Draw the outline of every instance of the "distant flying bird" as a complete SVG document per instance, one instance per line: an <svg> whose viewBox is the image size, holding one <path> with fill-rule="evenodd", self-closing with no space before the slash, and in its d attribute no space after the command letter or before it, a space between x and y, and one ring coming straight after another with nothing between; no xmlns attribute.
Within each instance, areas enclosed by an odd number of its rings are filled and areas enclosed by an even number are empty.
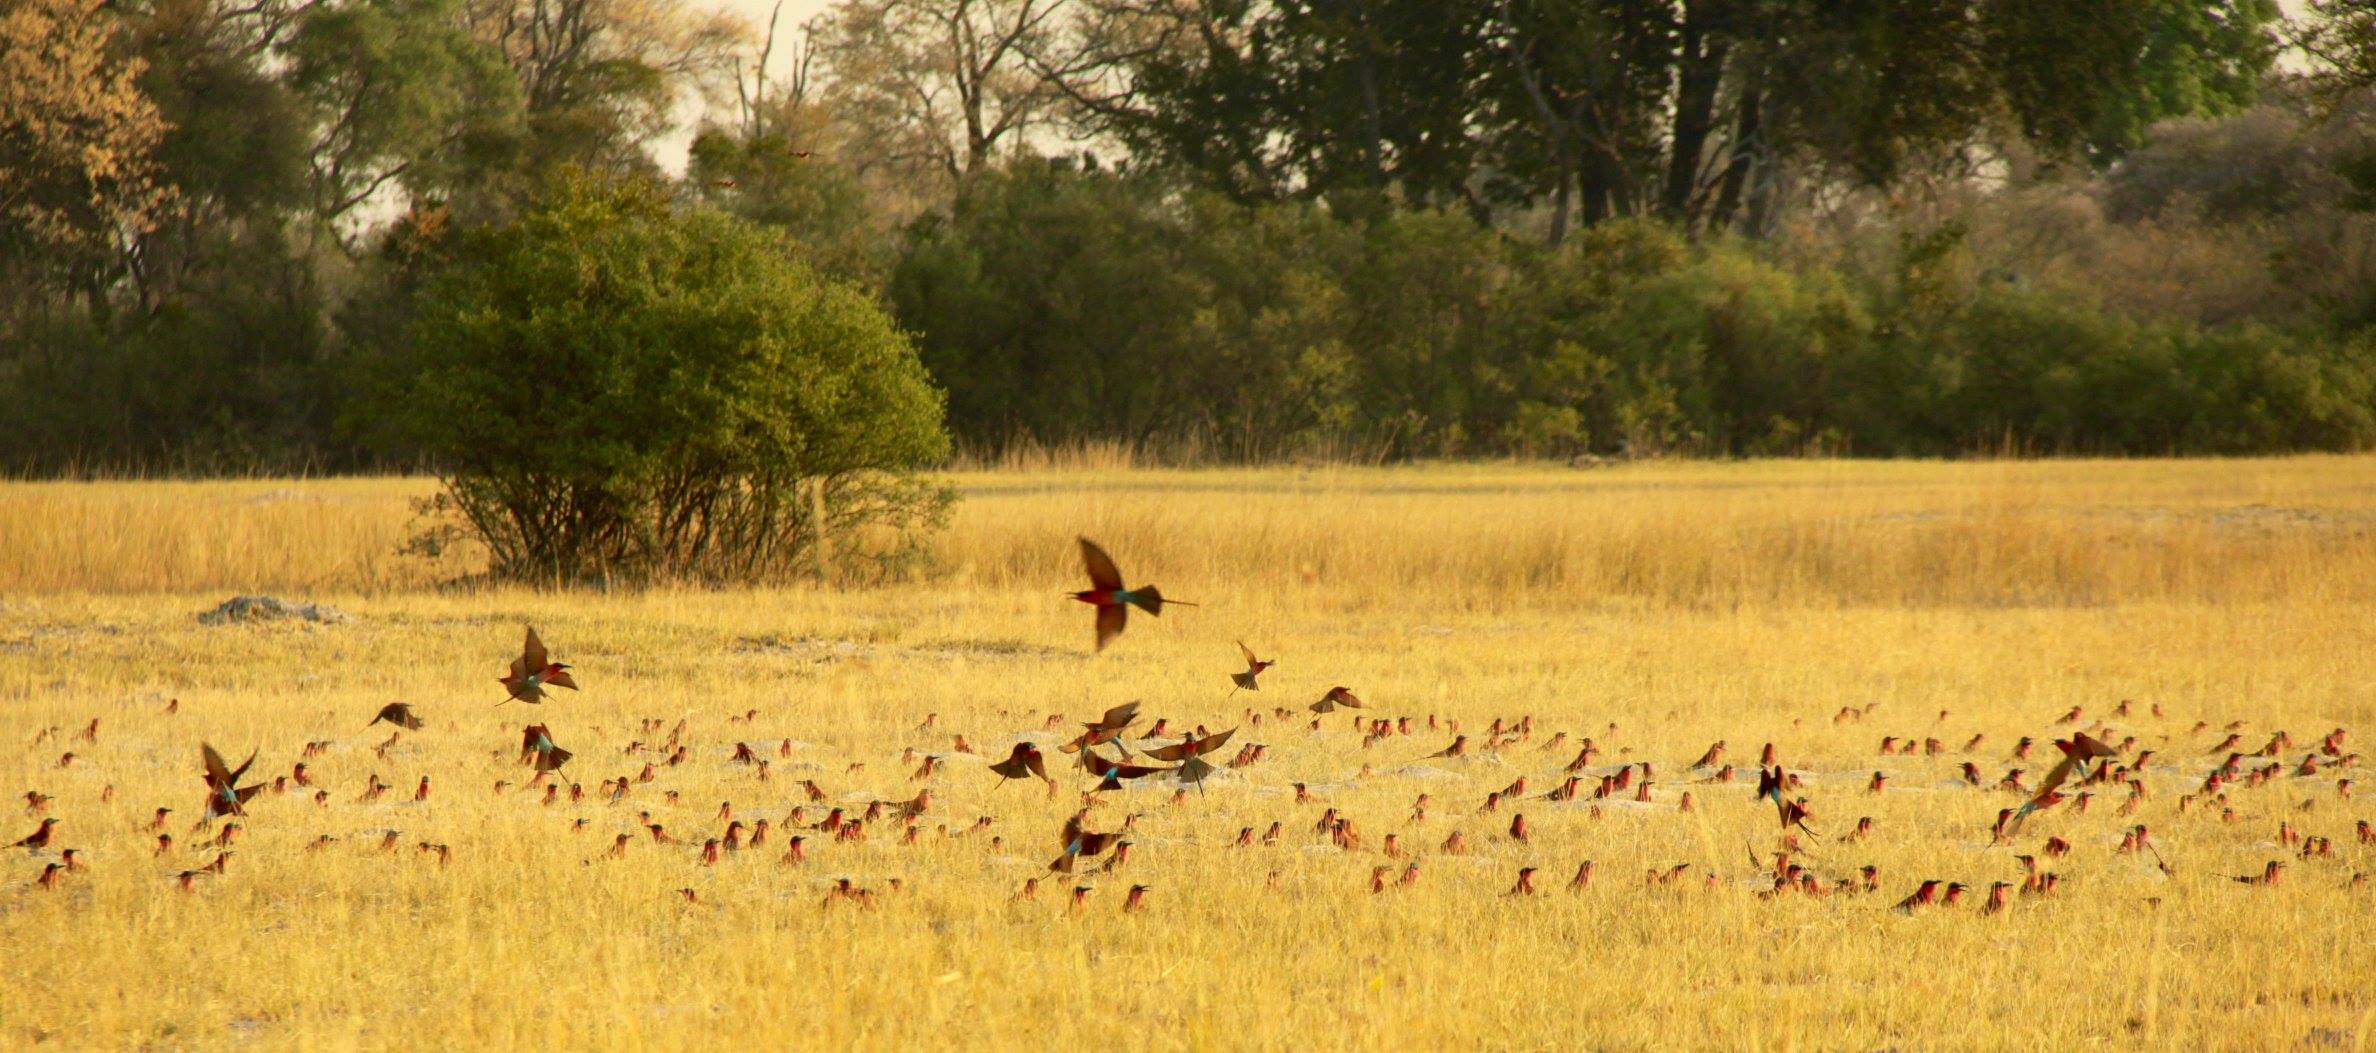
<svg viewBox="0 0 2376 1053"><path fill-rule="evenodd" d="M366 727L386 722L408 730L417 730L423 727L423 722L412 710L409 704L401 702L392 702L381 708L373 720Z"/></svg>
<svg viewBox="0 0 2376 1053"><path fill-rule="evenodd" d="M1117 566L1104 550L1084 536L1079 541L1086 572L1093 588L1071 594L1076 600L1096 606L1096 650L1101 651L1126 628L1128 607L1136 606L1154 616L1159 616L1167 603L1190 607L1196 604L1165 599L1158 588L1151 584L1135 589L1126 588Z"/></svg>
<svg viewBox="0 0 2376 1053"><path fill-rule="evenodd" d="M253 752L238 768L232 769L227 766L220 754L209 744L202 743L202 760L205 771L205 779L209 792L206 815L208 819L223 815L245 815L244 804L263 788L263 784L241 787L236 785L254 762L257 755Z"/></svg>
<svg viewBox="0 0 2376 1053"><path fill-rule="evenodd" d="M1053 783L1044 766L1044 755L1033 743L1021 742L1016 744L1006 760L988 765L988 769L1002 777L1001 787L1007 781L1031 776L1035 776L1046 782Z"/></svg>
<svg viewBox="0 0 2376 1053"><path fill-rule="evenodd" d="M1321 699L1310 706L1310 711L1320 714L1328 714L1340 707L1359 709L1364 708L1364 704L1347 687L1335 685Z"/></svg>
<svg viewBox="0 0 2376 1053"><path fill-rule="evenodd" d="M528 725L524 728L521 755L522 762L531 764L538 773L556 771L572 758L572 752L560 748L554 743L549 728L541 723Z"/></svg>
<svg viewBox="0 0 2376 1053"><path fill-rule="evenodd" d="M1127 746L1120 741L1121 732L1136 720L1141 703L1134 701L1110 708L1096 721L1084 723L1085 733L1059 747L1062 752L1069 753L1078 752L1085 748L1112 742L1127 753Z"/></svg>
<svg viewBox="0 0 2376 1053"><path fill-rule="evenodd" d="M549 653L531 626L527 631L522 655L511 663L509 674L498 679L509 691L509 700L517 700L533 704L542 703L547 685L577 690L578 686L569 672L570 666L550 661Z"/></svg>
<svg viewBox="0 0 2376 1053"><path fill-rule="evenodd" d="M1257 679L1260 674L1275 664L1275 661L1266 661L1258 659L1252 650L1240 640L1239 645L1247 664L1247 669L1242 672L1232 673L1231 678L1235 686L1232 693L1239 689L1252 691L1259 690Z"/></svg>

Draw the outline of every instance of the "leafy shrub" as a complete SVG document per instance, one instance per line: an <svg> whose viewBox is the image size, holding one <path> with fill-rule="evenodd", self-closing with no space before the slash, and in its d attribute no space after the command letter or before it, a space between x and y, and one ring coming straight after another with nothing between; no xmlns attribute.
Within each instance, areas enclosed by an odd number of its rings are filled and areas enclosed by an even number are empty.
<svg viewBox="0 0 2376 1053"><path fill-rule="evenodd" d="M935 523L948 497L911 474L947 455L940 399L903 334L857 289L821 278L748 223L710 211L673 214L661 189L643 181L613 186L567 176L513 224L464 234L422 292L406 349L381 394L386 438L425 451L446 481L433 509L445 519L420 542L430 549L466 536L486 545L496 575L542 582L669 578L731 583L783 578L831 562L835 571L884 570L909 552L910 529Z"/></svg>

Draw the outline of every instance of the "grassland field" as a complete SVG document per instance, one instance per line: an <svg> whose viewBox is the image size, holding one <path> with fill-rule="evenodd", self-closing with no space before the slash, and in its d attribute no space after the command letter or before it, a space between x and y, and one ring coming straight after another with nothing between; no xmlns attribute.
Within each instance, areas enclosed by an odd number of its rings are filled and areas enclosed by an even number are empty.
<svg viewBox="0 0 2376 1053"><path fill-rule="evenodd" d="M962 498L922 574L880 587L551 592L455 584L475 567L398 555L423 478L0 484L0 844L60 819L49 849L0 851L0 1048L1172 1049L2367 1049L2376 1033L2376 886L2376 848L2354 834L2376 805L2363 765L2291 773L2337 727L2354 753L2376 734L2376 456L2230 461L1784 462L1166 470L1090 465L954 474ZM1062 824L1093 780L1049 749L1055 796L984 770L1021 737L1052 746L1104 708L1134 699L1174 726L1234 727L1268 754L1180 797L1158 778L1101 796L1091 827L1132 825L1129 861L1109 873L1047 874ZM2008 768L2043 774L2055 739L2084 729L2156 753L2132 815L2118 786L2031 817L2010 845L1991 843ZM1877 867L1879 892L1762 896L1780 835L1773 806L1753 799L1757 749L1773 742L1814 812L1796 859L1828 884ZM1185 601L1094 655L1074 535L1096 537L1130 575ZM202 740L278 778L304 759L314 784L252 800L222 873L176 882L217 857L222 821L200 830ZM912 844L889 816L856 843L806 830L806 862L783 862L791 812L910 799L932 790ZM531 623L584 687L529 709L494 682ZM1602 748L1587 776L1650 762L1649 800L1545 801L1584 736ZM2287 731L2286 774L2193 801L2234 721L2246 752ZM586 798L547 804L514 757L524 722L547 722ZM234 593L330 604L348 620L204 624L197 617ZM1980 898L2054 837L2058 888L1983 915ZM1414 730L1367 742L1351 716L1303 709L1338 684ZM1903 914L1889 909L1928 877L1972 885L1962 905ZM1239 639L1278 661L1256 693L1230 693ZM771 839L704 864L730 808ZM1719 739L1741 772L1728 784L1686 767ZM401 699L428 722L395 738L372 713ZM1531 718L1532 737L1486 750L1489 724ZM1943 741L1939 755L1880 755L1882 738ZM1349 849L1314 825L1333 806L1361 835ZM34 880L65 846L84 864L46 889ZM2170 871L2118 842L2144 822ZM1480 815L1486 795L1525 775L1527 798ZM2332 839L2332 856L2305 858L2280 830ZM872 907L827 898L839 877L875 892ZM683 722L684 762L645 750ZM2290 864L2275 887L2237 883L2275 858ZM759 746L771 776L730 761L737 741ZM656 766L616 802L596 786ZM1479 748L1437 760L1456 724ZM1507 894L1528 865L1542 890ZM1232 843L1280 822L1276 843Z"/></svg>

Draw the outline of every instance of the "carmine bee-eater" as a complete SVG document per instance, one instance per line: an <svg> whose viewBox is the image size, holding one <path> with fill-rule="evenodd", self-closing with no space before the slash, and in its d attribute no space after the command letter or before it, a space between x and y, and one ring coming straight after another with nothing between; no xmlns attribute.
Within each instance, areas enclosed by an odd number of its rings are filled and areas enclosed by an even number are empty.
<svg viewBox="0 0 2376 1053"><path fill-rule="evenodd" d="M1085 857L1093 859L1111 849L1122 839L1119 832L1096 832L1085 829L1082 822L1086 814L1085 810L1069 816L1062 829L1063 853L1048 867L1052 872L1073 873L1078 859Z"/></svg>
<svg viewBox="0 0 2376 1053"><path fill-rule="evenodd" d="M2278 884L2285 863L2271 859L2265 866L2264 870L2257 874L2251 874L2233 877L2232 880L2240 884L2258 886L2273 886Z"/></svg>
<svg viewBox="0 0 2376 1053"><path fill-rule="evenodd" d="M538 774L557 771L573 757L572 753L557 746L552 739L550 730L546 725L539 723L524 727L520 757L522 762L531 765Z"/></svg>
<svg viewBox="0 0 2376 1053"><path fill-rule="evenodd" d="M1322 698L1308 707L1311 712L1324 715L1333 712L1340 707L1358 709L1364 708L1364 703L1345 686L1334 686Z"/></svg>
<svg viewBox="0 0 2376 1053"><path fill-rule="evenodd" d="M1920 907L1930 905L1936 902L1943 883L1936 879L1922 881L1917 889L1904 900L1897 904L1893 909L1900 913L1910 914Z"/></svg>
<svg viewBox="0 0 2376 1053"><path fill-rule="evenodd" d="M1093 588L1073 593L1073 598L1096 607L1096 650L1101 651L1125 630L1129 606L1136 606L1154 616L1159 616L1167 603L1183 606L1196 606L1191 603L1166 599L1152 583L1134 590L1125 587L1121 573L1109 555L1095 543L1085 537L1078 538L1086 572Z"/></svg>
<svg viewBox="0 0 2376 1053"><path fill-rule="evenodd" d="M1200 738L1190 738L1176 744L1144 751L1149 758L1159 761L1177 763L1180 783L1201 785L1202 781L1218 769L1202 759L1205 755L1218 751L1235 735L1236 727L1225 731Z"/></svg>
<svg viewBox="0 0 2376 1053"><path fill-rule="evenodd" d="M383 722L387 722L408 730L418 730L423 727L423 722L413 711L409 704L402 702L392 702L382 707L367 727Z"/></svg>
<svg viewBox="0 0 2376 1053"><path fill-rule="evenodd" d="M2113 748L2083 733L2075 733L2070 740L2055 740L2054 744L2064 757L2047 773L2035 795L2017 810L2008 828L2007 833L2017 833L2022 822L2029 814L2052 806L2068 798L2057 792L2057 788L2074 776L2085 776L2093 762L2118 756Z"/></svg>
<svg viewBox="0 0 2376 1053"><path fill-rule="evenodd" d="M1071 741L1060 746L1060 751L1067 753L1078 752L1086 748L1112 742L1127 755L1129 746L1121 740L1124 730L1136 720L1141 703L1134 701L1110 708L1097 721L1083 722L1084 732Z"/></svg>
<svg viewBox="0 0 2376 1053"><path fill-rule="evenodd" d="M256 760L254 753L236 769L229 768L221 756L211 745L202 743L202 760L205 771L205 779L209 792L206 815L207 819L223 815L245 815L244 804L263 788L263 784L241 787L236 785Z"/></svg>
<svg viewBox="0 0 2376 1053"><path fill-rule="evenodd" d="M550 661L549 653L531 626L526 632L522 655L512 661L508 675L497 678L507 689L510 699L534 704L543 702L546 687L562 687L578 691L568 665Z"/></svg>
<svg viewBox="0 0 2376 1053"><path fill-rule="evenodd" d="M1094 750L1084 750L1081 755L1081 766L1101 780L1092 792L1121 789L1122 781L1140 778L1150 775L1178 770L1174 768L1132 764L1110 760L1096 754Z"/></svg>
<svg viewBox="0 0 2376 1053"><path fill-rule="evenodd" d="M1691 770L1715 768L1722 764L1726 751L1726 743L1722 740L1718 740L1696 761L1690 766Z"/></svg>
<svg viewBox="0 0 2376 1053"><path fill-rule="evenodd" d="M10 847L20 847L36 852L46 848L52 839L59 820L53 817L43 819L35 831L11 845Z"/></svg>
<svg viewBox="0 0 2376 1053"><path fill-rule="evenodd" d="M1259 690L1257 678L1263 672L1275 664L1275 661L1260 660L1250 648L1240 640L1239 646L1248 666L1245 671L1230 674L1234 685L1232 695L1238 690Z"/></svg>
<svg viewBox="0 0 2376 1053"><path fill-rule="evenodd" d="M1033 776L1051 784L1053 783L1044 766L1044 756L1037 746L1029 742L1018 742L1007 759L986 766L1001 777L1001 786L1010 780Z"/></svg>

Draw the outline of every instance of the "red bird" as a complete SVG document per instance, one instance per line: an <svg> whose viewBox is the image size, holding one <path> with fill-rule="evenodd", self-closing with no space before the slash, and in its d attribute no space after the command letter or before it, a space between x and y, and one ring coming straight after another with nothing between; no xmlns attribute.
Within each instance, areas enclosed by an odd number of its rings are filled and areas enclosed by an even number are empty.
<svg viewBox="0 0 2376 1053"><path fill-rule="evenodd" d="M560 748L554 743L549 730L543 723L525 726L523 734L523 741L520 756L523 763L531 764L538 773L556 771L574 756L571 752Z"/></svg>
<svg viewBox="0 0 2376 1053"><path fill-rule="evenodd" d="M1175 768L1131 764L1109 760L1098 755L1092 750L1083 750L1081 766L1102 780L1093 790L1100 791L1120 789L1122 780L1136 779L1155 774L1179 770Z"/></svg>
<svg viewBox="0 0 2376 1053"><path fill-rule="evenodd" d="M1364 708L1364 704L1346 686L1334 686L1322 698L1308 707L1310 711L1319 714L1328 714L1340 707L1359 709Z"/></svg>
<svg viewBox="0 0 2376 1053"><path fill-rule="evenodd" d="M1111 849L1120 841L1121 834L1087 831L1081 823L1086 814L1085 810L1070 816L1063 827L1062 834L1064 846L1063 852L1049 867L1052 872L1073 873L1077 859L1084 857L1093 859Z"/></svg>
<svg viewBox="0 0 2376 1053"><path fill-rule="evenodd" d="M34 832L14 843L9 847L22 847L32 851L38 851L47 847L52 839L55 828L60 820L53 818L44 818Z"/></svg>
<svg viewBox="0 0 2376 1053"><path fill-rule="evenodd" d="M545 688L549 686L578 690L567 665L550 661L548 652L533 629L529 627L526 632L523 654L511 663L509 674L498 678L510 694L507 700L517 700L533 704L541 703L545 696Z"/></svg>
<svg viewBox="0 0 2376 1053"><path fill-rule="evenodd" d="M1009 780L1019 779L1028 775L1037 777L1049 783L1053 783L1044 766L1044 755L1034 744L1027 742L1018 742L1006 760L988 765L988 769L1001 776L1001 787Z"/></svg>
<svg viewBox="0 0 2376 1053"><path fill-rule="evenodd" d="M1220 749L1235 735L1236 727L1226 731L1200 738L1191 738L1177 744L1144 751L1149 758L1159 761L1178 763L1179 781L1198 785L1217 769L1201 758Z"/></svg>
<svg viewBox="0 0 2376 1053"><path fill-rule="evenodd" d="M2233 877L2232 880L2241 884L2259 886L2273 886L2277 884L2285 863L2273 860L2268 862L2261 873Z"/></svg>
<svg viewBox="0 0 2376 1053"><path fill-rule="evenodd" d="M1919 907L1930 905L1936 902L1943 882L1936 879L1930 879L1922 882L1916 891L1898 904L1893 909L1901 913L1910 914Z"/></svg>
<svg viewBox="0 0 2376 1053"><path fill-rule="evenodd" d="M1150 584L1134 590L1124 587L1122 575L1113 561L1103 549L1085 537L1078 538L1086 572L1091 581L1092 589L1072 593L1074 599L1096 606L1096 650L1101 651L1126 628L1128 607L1136 606L1153 616L1159 616L1167 603L1190 607L1196 604L1165 599L1157 587Z"/></svg>
<svg viewBox="0 0 2376 1053"><path fill-rule="evenodd" d="M222 815L245 815L244 804L263 788L262 784L244 787L236 785L256 760L254 753L236 769L229 768L221 756L211 745L202 743L202 760L205 771L205 779L209 792L206 815L208 819Z"/></svg>
<svg viewBox="0 0 2376 1053"><path fill-rule="evenodd" d="M1238 689L1251 690L1259 690L1257 676L1275 664L1275 661L1266 661L1258 659L1252 650L1240 640L1239 645L1248 666L1245 671L1231 674L1231 679L1235 685L1232 694Z"/></svg>
<svg viewBox="0 0 2376 1053"><path fill-rule="evenodd" d="M1127 754L1127 745L1121 742L1122 732L1135 721L1141 703L1134 701L1108 709L1097 721L1083 723L1085 733L1059 747L1062 752L1071 753L1112 741Z"/></svg>
<svg viewBox="0 0 2376 1053"><path fill-rule="evenodd" d="M413 713L409 704L401 702L392 702L381 708L373 720L366 727L378 724L384 721L409 730L417 730L423 727L423 721Z"/></svg>

